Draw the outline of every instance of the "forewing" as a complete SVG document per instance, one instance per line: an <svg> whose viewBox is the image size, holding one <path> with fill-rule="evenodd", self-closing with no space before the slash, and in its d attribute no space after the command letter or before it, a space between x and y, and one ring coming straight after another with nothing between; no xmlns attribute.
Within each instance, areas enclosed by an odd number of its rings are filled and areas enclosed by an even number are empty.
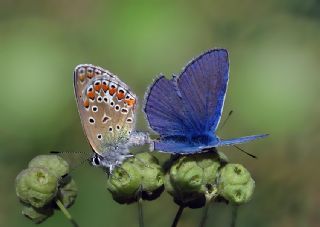
<svg viewBox="0 0 320 227"><path fill-rule="evenodd" d="M181 99L177 94L175 81L166 79L164 76L160 76L160 77L156 79L149 89L146 96L146 101L144 110L149 124L151 128L162 136L173 135L183 135L190 130L190 126L188 125L188 121L187 114L184 110L184 106Z"/></svg>
<svg viewBox="0 0 320 227"><path fill-rule="evenodd" d="M146 104L144 108L150 127L163 137L172 136L185 136L190 138L195 135L202 135L214 133L219 121L220 120L227 87L229 66L228 65L228 54L226 50L222 49L215 49L207 52L190 62L185 68L179 77L168 80L163 76L159 77L151 86L146 96Z"/></svg>
<svg viewBox="0 0 320 227"><path fill-rule="evenodd" d="M129 135L134 127L135 117L135 112L137 101L136 96L129 88L126 84L122 82L119 78L103 68L92 65L83 64L77 66L74 71L74 89L79 113L84 131L90 144L96 153L101 154L105 151L106 147L119 143L123 143L128 140Z"/></svg>
<svg viewBox="0 0 320 227"><path fill-rule="evenodd" d="M214 49L203 54L192 61L187 65L177 80L178 89L181 95L186 111L191 114L189 116L193 126L194 133L199 135L209 133L209 132L214 133L220 120L226 92L229 75L228 51L224 49Z"/></svg>

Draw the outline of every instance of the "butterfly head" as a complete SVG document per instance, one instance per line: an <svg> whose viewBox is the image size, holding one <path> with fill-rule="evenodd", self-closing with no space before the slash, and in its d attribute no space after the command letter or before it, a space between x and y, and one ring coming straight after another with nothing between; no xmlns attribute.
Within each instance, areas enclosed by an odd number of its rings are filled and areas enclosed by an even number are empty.
<svg viewBox="0 0 320 227"><path fill-rule="evenodd" d="M120 145L115 145L108 147L106 151L101 154L96 153L92 156L91 160L91 164L94 166L102 167L108 174L111 174L114 168L121 165L123 161L130 157L134 156L133 155L129 153L128 148L125 144L118 144Z"/></svg>

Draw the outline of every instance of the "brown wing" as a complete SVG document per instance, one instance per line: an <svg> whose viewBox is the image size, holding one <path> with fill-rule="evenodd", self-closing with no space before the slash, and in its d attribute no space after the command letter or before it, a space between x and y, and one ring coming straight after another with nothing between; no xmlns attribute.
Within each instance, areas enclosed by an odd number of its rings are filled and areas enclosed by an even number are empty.
<svg viewBox="0 0 320 227"><path fill-rule="evenodd" d="M129 138L130 134L134 127L135 119L135 110L137 102L136 96L125 83L124 83L116 76L104 69L93 65L85 64L81 64L76 67L74 71L74 89L79 113L84 131L90 144L96 153L101 154L107 150L108 146L112 146L121 143L125 143Z"/></svg>

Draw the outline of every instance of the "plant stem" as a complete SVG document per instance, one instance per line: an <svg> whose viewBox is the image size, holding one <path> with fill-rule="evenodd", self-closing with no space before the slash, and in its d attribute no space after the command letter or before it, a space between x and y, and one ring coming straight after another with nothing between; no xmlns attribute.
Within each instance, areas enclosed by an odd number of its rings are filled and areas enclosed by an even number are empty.
<svg viewBox="0 0 320 227"><path fill-rule="evenodd" d="M185 207L184 206L180 206L177 212L173 222L171 226L172 227L176 227L182 214Z"/></svg>
<svg viewBox="0 0 320 227"><path fill-rule="evenodd" d="M231 223L231 227L235 227L236 225L237 216L238 212L238 207L237 205L233 205L232 208L232 216Z"/></svg>
<svg viewBox="0 0 320 227"><path fill-rule="evenodd" d="M204 209L203 207L203 212L202 217L200 223L200 227L204 227L205 226L208 214L209 207L211 202L213 202L215 198L216 198L218 194L217 192L217 188L215 187L213 188L211 189L213 190L207 191L207 193L205 195L206 200L205 205Z"/></svg>
<svg viewBox="0 0 320 227"><path fill-rule="evenodd" d="M138 194L140 194L138 200L138 215L139 223L139 227L144 227L144 222L143 213L142 200L143 202L141 195L141 193Z"/></svg>
<svg viewBox="0 0 320 227"><path fill-rule="evenodd" d="M209 208L210 201L206 201L205 206L203 209L203 212L200 224L200 227L204 227L206 222Z"/></svg>
<svg viewBox="0 0 320 227"><path fill-rule="evenodd" d="M55 201L57 205L64 215L71 223L73 227L79 227L79 226L76 222L72 217L71 215L64 206L61 201L57 199L56 201Z"/></svg>

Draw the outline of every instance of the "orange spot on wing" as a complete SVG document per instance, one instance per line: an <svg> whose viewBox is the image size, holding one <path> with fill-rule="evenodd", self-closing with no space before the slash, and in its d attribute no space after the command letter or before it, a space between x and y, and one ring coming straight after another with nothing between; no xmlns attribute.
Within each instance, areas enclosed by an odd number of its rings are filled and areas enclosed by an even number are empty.
<svg viewBox="0 0 320 227"><path fill-rule="evenodd" d="M96 91L100 91L101 87L101 82L100 84L94 85L95 92Z"/></svg>
<svg viewBox="0 0 320 227"><path fill-rule="evenodd" d="M125 96L124 92L122 91L118 91L117 96L118 100L122 100Z"/></svg>
<svg viewBox="0 0 320 227"><path fill-rule="evenodd" d="M82 83L83 82L85 78L85 74L84 73L80 73L82 74L79 74L79 79Z"/></svg>
<svg viewBox="0 0 320 227"><path fill-rule="evenodd" d="M115 91L116 93L116 88L114 87L110 87L109 89L109 93L110 95L114 95Z"/></svg>
<svg viewBox="0 0 320 227"><path fill-rule="evenodd" d="M89 107L89 100L87 99L86 98L83 102L84 107L87 108Z"/></svg>
<svg viewBox="0 0 320 227"><path fill-rule="evenodd" d="M124 102L127 103L128 106L133 106L135 104L136 100L133 98L129 98L131 99L125 99Z"/></svg>
<svg viewBox="0 0 320 227"><path fill-rule="evenodd" d="M102 84L102 88L105 93L109 88L108 85L104 84Z"/></svg>
<svg viewBox="0 0 320 227"><path fill-rule="evenodd" d="M88 98L89 98L93 100L95 98L95 94L94 91L88 91L87 94Z"/></svg>

